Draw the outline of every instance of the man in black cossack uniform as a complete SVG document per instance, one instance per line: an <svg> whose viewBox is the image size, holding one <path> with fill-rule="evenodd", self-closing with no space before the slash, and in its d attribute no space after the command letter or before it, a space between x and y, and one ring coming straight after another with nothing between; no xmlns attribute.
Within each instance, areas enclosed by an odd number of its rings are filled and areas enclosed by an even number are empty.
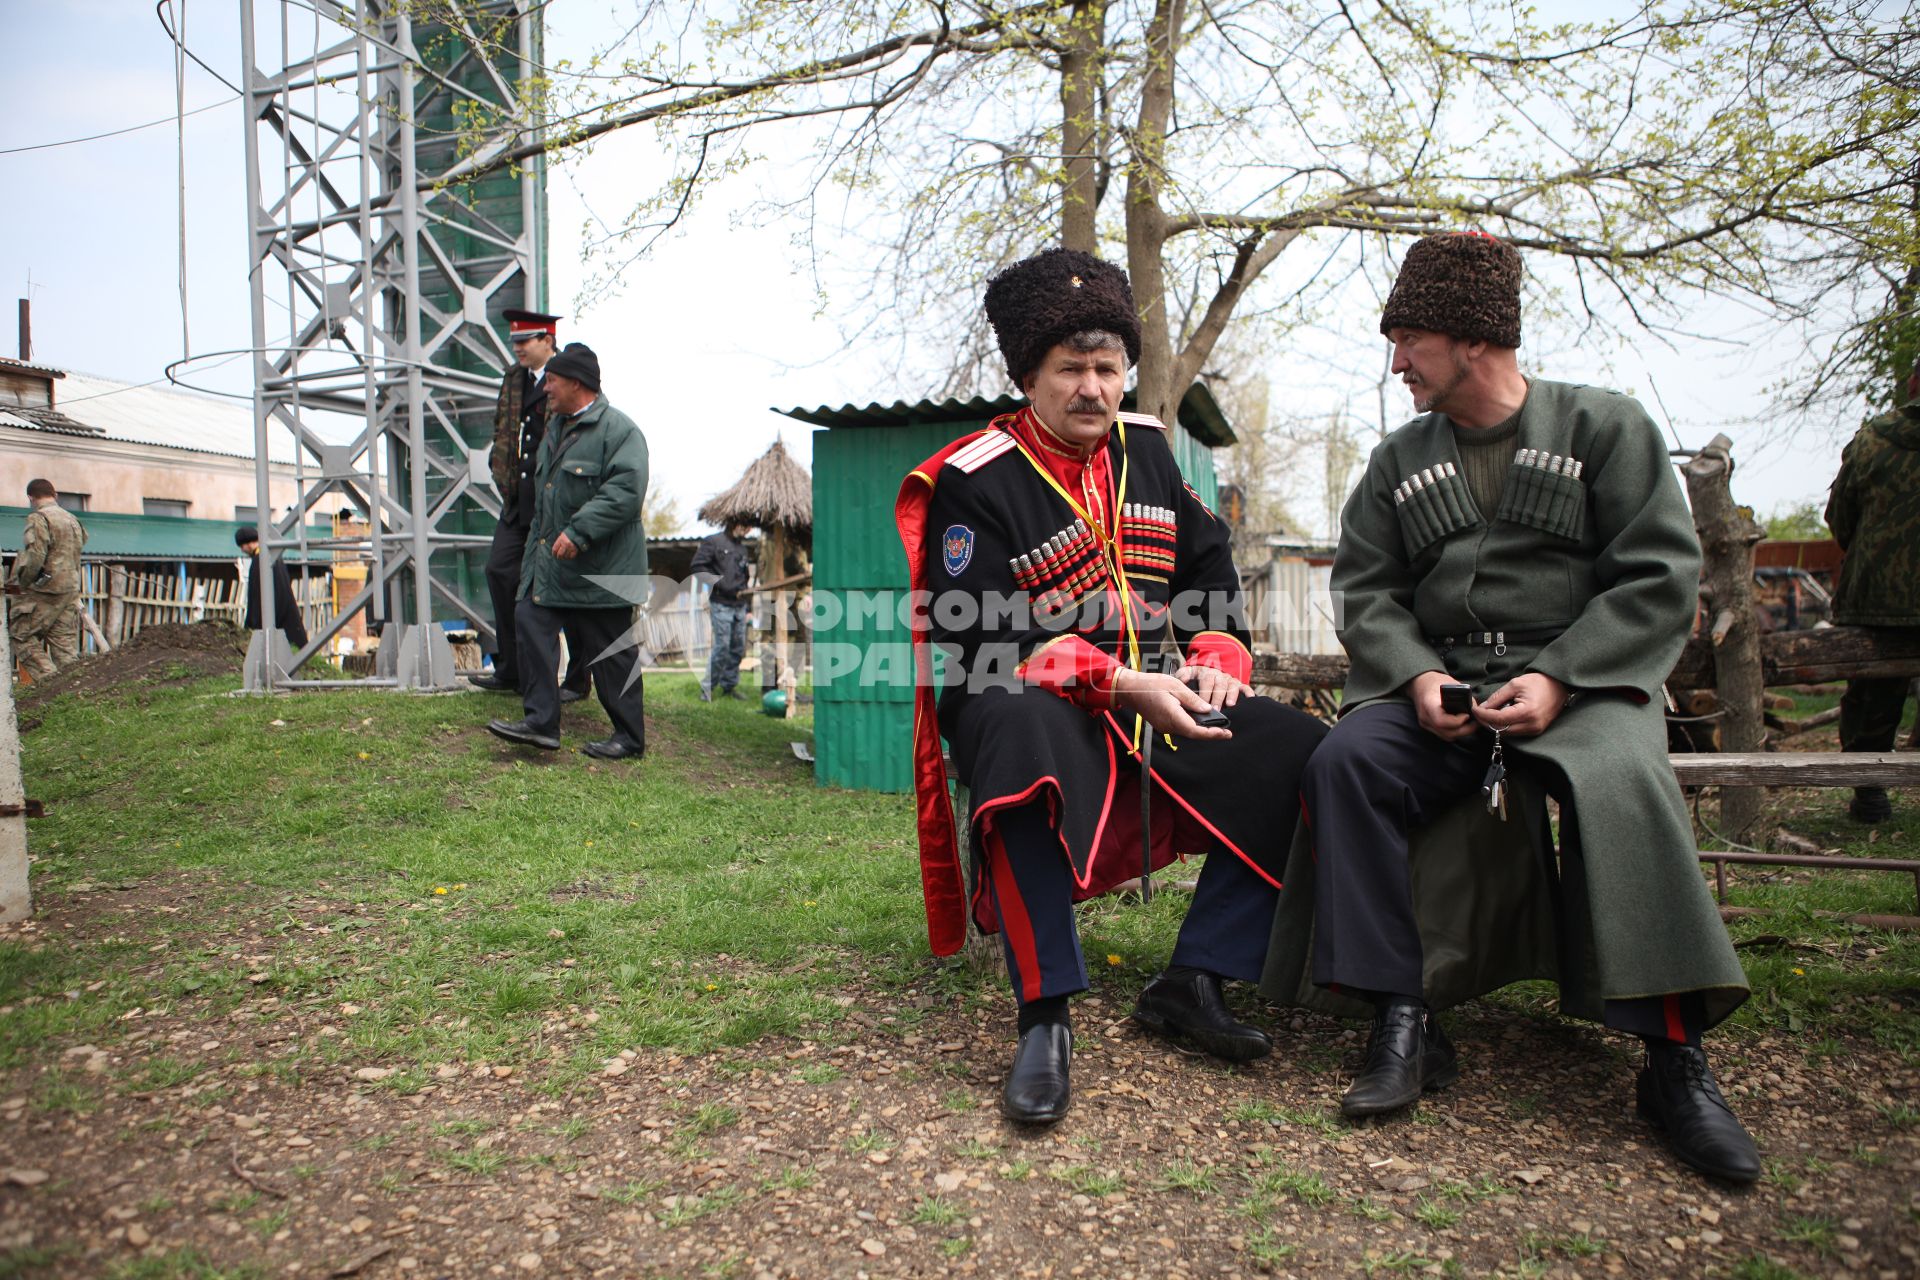
<svg viewBox="0 0 1920 1280"><path fill-rule="evenodd" d="M1323 726L1250 690L1251 656L1227 529L1184 481L1158 420L1118 411L1127 370L1140 354L1140 328L1126 274L1088 253L1053 249L1016 264L990 281L984 302L1011 375L1031 404L944 448L905 478L895 510L918 601L915 771L924 898L932 947L940 955L960 948L969 916L984 932L999 932L1019 1009L1017 1048L1002 1107L1012 1120L1047 1124L1064 1116L1070 1098L1068 997L1090 985L1075 928L1074 904L1183 855L1208 855L1168 968L1144 988L1133 1016L1146 1029L1237 1062L1268 1054L1268 1036L1233 1019L1222 997L1221 980L1259 978L1281 869L1298 817L1297 783ZM939 747L943 735L971 796L973 891L966 890ZM936 715L932 673L936 649L944 661ZM1150 778L1145 841L1141 787ZM1229 728L1201 725L1224 709Z"/></svg>
<svg viewBox="0 0 1920 1280"><path fill-rule="evenodd" d="M470 676L469 683L492 692L519 692L521 687L515 631L515 610L523 560L534 509L533 473L550 412L544 380L546 365L556 352L558 316L517 309L503 311L517 363L504 374L496 407L490 469L503 504L484 572L494 613L495 645L493 673ZM562 704L578 701L589 691L588 654L575 658L570 652L569 668L559 693Z"/></svg>

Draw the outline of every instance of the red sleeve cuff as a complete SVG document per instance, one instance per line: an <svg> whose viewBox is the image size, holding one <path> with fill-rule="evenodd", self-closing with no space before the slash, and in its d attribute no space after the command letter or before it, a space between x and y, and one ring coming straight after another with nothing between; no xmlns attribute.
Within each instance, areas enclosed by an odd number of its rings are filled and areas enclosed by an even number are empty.
<svg viewBox="0 0 1920 1280"><path fill-rule="evenodd" d="M1189 665L1214 667L1243 683L1250 683L1253 665L1251 653L1241 641L1227 633L1207 630L1194 636L1187 644L1187 661Z"/></svg>
<svg viewBox="0 0 1920 1280"><path fill-rule="evenodd" d="M1112 706L1114 681L1121 665L1116 659L1078 636L1069 634L1057 638L1038 648L1022 662L1018 672L1025 683L1047 690L1088 710L1105 711Z"/></svg>

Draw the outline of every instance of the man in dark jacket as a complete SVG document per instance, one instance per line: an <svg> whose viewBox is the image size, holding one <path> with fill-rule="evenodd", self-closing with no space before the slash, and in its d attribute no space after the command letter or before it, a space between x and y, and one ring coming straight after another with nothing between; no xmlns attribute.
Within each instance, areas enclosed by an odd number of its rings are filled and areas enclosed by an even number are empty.
<svg viewBox="0 0 1920 1280"><path fill-rule="evenodd" d="M738 699L739 668L746 646L749 607L748 602L749 558L742 542L750 528L744 521L734 520L721 530L703 540L692 561L691 574L712 582L709 602L712 638L708 675L700 690L703 702L717 696Z"/></svg>
<svg viewBox="0 0 1920 1280"><path fill-rule="evenodd" d="M648 478L647 444L637 425L603 398L598 357L583 344L573 343L546 365L547 394L553 412L533 476L534 507L516 604L516 636L522 656L524 718L517 721L491 720L488 730L510 741L557 750L560 709L557 669L559 637L563 628L576 649L575 660L589 663L599 697L614 726L610 738L585 744L585 753L605 759L639 758L644 752L643 688L633 633L633 609L646 599L647 549L642 513Z"/></svg>
<svg viewBox="0 0 1920 1280"><path fill-rule="evenodd" d="M1408 250L1380 321L1419 416L1385 437L1345 507L1331 579L1351 668L1338 723L1307 767L1302 796L1313 856L1290 858L1269 961L1269 993L1297 994L1273 970L1310 952L1312 985L1373 1006L1365 1064L1341 1103L1352 1117L1403 1109L1457 1075L1455 1054L1428 1005L1478 994L1520 976L1557 976L1563 1005L1644 1040L1648 1060L1636 1083L1639 1110L1687 1165L1735 1182L1759 1176L1758 1152L1716 1086L1699 1038L1748 996L1746 979L1702 878L1685 803L1667 759L1659 689L1686 640L1698 589L1699 543L1658 428L1627 396L1528 376L1519 371L1521 260L1511 244L1477 232L1425 236ZM1556 901L1512 915L1475 908L1507 878L1474 839L1410 849L1413 836L1469 796L1506 831L1544 823L1543 810L1506 813L1504 767L1523 765L1562 801ZM1558 935L1518 973L1495 971L1488 958L1503 942L1558 923ZM1434 977L1454 962L1488 981L1445 994ZM1304 887L1313 895L1312 934L1282 922Z"/></svg>
<svg viewBox="0 0 1920 1280"><path fill-rule="evenodd" d="M556 350L558 316L516 309L503 311L517 363L504 374L496 407L490 468L503 505L484 570L494 614L495 645L493 673L468 677L474 686L496 692L518 692L520 679L515 629L515 611L521 568L534 508L532 477L549 412L543 373ZM572 659L560 694L562 703L578 700L588 692L587 657Z"/></svg>
<svg viewBox="0 0 1920 1280"><path fill-rule="evenodd" d="M1898 407L1864 425L1845 449L1841 468L1833 483L1825 519L1845 554L1835 594L1833 618L1839 624L1907 629L1920 628L1920 365L1918 361L1905 381ZM1883 752L1892 750L1911 681L1904 677L1850 678L1841 701L1840 742L1844 751ZM1849 808L1860 822L1877 823L1891 817L1891 801L1884 787L1858 787Z"/></svg>
<svg viewBox="0 0 1920 1280"><path fill-rule="evenodd" d="M290 573L282 557L272 562L272 574L275 623L296 652L308 643L309 636L291 586ZM242 526L235 534L235 543L249 559L246 589L246 611L243 624L248 630L259 630L262 625L262 603L259 570L259 534L254 526Z"/></svg>
<svg viewBox="0 0 1920 1280"><path fill-rule="evenodd" d="M1168 967L1142 990L1132 1017L1147 1030L1234 1062L1270 1053L1267 1034L1236 1019L1223 998L1222 982L1259 976L1305 760L1326 731L1309 717L1250 691L1252 659L1228 530L1184 480L1158 420L1118 411L1127 370L1140 351L1140 323L1125 273L1084 252L1052 249L1013 265L989 281L984 301L1010 375L1031 403L944 448L905 477L895 507L916 603L914 754L924 904L934 953L958 950L969 921L1000 936L1018 1008L1016 1055L1003 1091L1002 1114L1023 1124L1056 1123L1070 1106L1069 997L1089 987L1073 906L1183 855L1206 855ZM971 799L972 892L966 888L940 749L943 735ZM949 658L935 708L933 649Z"/></svg>

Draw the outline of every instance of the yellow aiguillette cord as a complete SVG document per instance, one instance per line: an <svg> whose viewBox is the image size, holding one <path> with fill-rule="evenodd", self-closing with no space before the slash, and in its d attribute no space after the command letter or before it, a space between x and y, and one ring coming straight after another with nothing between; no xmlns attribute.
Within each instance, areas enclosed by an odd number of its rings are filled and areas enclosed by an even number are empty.
<svg viewBox="0 0 1920 1280"><path fill-rule="evenodd" d="M1116 420L1114 426L1120 444L1122 468L1113 511L1115 534L1110 537L1100 524L1031 452L1015 432L1008 432L1017 449L1041 477L1087 525L1101 542L1104 558L1118 584L1122 611L1123 633L1127 642L1127 667L1140 670L1140 648L1131 608L1132 593L1120 552L1118 537L1128 479L1129 462L1124 421ZM1144 719L1136 713L1132 747L1133 753L1138 754Z"/></svg>

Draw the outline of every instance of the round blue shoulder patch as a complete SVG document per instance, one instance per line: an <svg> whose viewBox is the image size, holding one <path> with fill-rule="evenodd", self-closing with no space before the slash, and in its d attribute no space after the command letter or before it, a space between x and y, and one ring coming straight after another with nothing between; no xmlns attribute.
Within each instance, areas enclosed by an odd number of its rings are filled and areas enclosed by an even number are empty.
<svg viewBox="0 0 1920 1280"><path fill-rule="evenodd" d="M957 577L971 562L975 544L975 533L970 527L960 524L955 524L948 527L942 535L943 562L949 575Z"/></svg>

